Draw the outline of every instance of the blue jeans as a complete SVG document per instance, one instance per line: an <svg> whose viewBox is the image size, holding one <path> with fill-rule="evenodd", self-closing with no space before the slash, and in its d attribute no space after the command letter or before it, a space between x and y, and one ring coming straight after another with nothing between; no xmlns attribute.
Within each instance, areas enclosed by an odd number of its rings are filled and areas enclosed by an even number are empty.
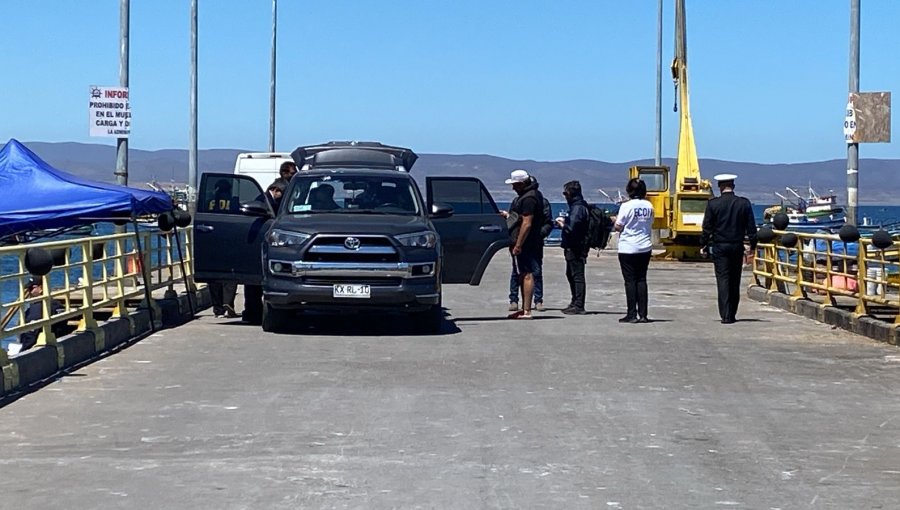
<svg viewBox="0 0 900 510"><path fill-rule="evenodd" d="M534 284L534 296L533 300L535 304L543 302L543 289L542 266L542 260L539 259L536 268L537 270L533 272ZM509 303L519 303L519 283L515 265L513 263L510 279L510 284Z"/></svg>

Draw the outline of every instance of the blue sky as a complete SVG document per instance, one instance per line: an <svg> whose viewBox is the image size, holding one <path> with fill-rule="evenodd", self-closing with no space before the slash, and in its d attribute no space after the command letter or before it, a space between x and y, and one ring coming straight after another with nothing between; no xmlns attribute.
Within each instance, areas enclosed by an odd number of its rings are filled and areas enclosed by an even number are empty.
<svg viewBox="0 0 900 510"><path fill-rule="evenodd" d="M279 18L277 150L333 139L375 140L408 146L421 153L485 154L535 160L597 159L618 162L654 156L656 83L656 0L533 1L341 0L319 1L279 0ZM848 86L849 0L687 0L691 108L700 157L766 163L812 161L847 157L841 129ZM119 0L5 0L0 3L0 47L4 48L6 76L0 83L0 92L7 101L0 112L0 139L110 143L115 140L88 137L87 101L89 85L118 85ZM199 147L265 150L268 142L269 66L272 0L199 0ZM132 0L131 5L131 99L133 115L132 148L187 148L189 141L189 0ZM861 90L896 92L900 77L898 59L900 2L889 0L862 1ZM672 112L673 88L667 69L663 81L663 156L674 156L677 142L677 114ZM673 1L665 0L663 58L666 69L673 55ZM897 142L861 145L860 157L900 158Z"/></svg>

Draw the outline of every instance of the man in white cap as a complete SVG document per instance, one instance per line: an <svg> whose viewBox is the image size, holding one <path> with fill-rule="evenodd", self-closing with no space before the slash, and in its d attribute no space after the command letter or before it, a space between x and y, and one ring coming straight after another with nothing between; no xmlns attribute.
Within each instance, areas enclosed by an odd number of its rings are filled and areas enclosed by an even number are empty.
<svg viewBox="0 0 900 510"><path fill-rule="evenodd" d="M510 233L511 251L514 270L518 277L523 296L523 309L514 312L508 317L518 319L532 319L532 300L534 292L534 274L540 271L543 247L543 240L541 236L541 226L544 222L543 197L534 181L525 170L518 169L511 172L511 176L505 182L513 187L518 196L507 218Z"/></svg>
<svg viewBox="0 0 900 510"><path fill-rule="evenodd" d="M520 293L520 286L519 277L515 264L513 264L510 278L509 297L509 311L514 312L519 310ZM545 311L546 309L543 304L543 291L542 258L539 262L540 271L533 273L534 284L533 301L533 309L539 311ZM543 218L544 222L540 227L541 235L542 239L546 239L553 230L554 226L552 218L552 207L549 201L544 196L543 201ZM500 215L506 219L510 225L514 225L517 216L510 216L509 212L515 209L515 203L519 197L518 196L510 203L509 210L501 210ZM534 176L529 176L530 181L539 189L539 183Z"/></svg>
<svg viewBox="0 0 900 510"><path fill-rule="evenodd" d="M741 274L744 257L751 257L755 251L757 243L757 231L752 206L749 200L734 194L736 174L719 174L714 177L720 190L720 196L709 201L704 217L701 239L702 253L712 255L717 282L718 308L722 324L731 324L736 322L736 314L740 298L741 286ZM745 238L750 248L744 248Z"/></svg>

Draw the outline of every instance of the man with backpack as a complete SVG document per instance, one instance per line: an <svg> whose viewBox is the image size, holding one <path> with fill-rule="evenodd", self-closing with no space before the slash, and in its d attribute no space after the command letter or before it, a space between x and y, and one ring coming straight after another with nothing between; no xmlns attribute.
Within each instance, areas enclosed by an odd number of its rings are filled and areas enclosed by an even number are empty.
<svg viewBox="0 0 900 510"><path fill-rule="evenodd" d="M516 270L516 265L513 264L510 278L509 297L509 312L515 312L519 310L519 297L520 291L519 276ZM534 309L538 311L544 311L542 265L542 257L538 262L538 270L533 274L534 282ZM543 201L543 222L540 229L541 238L545 239L549 236L553 229L552 209L549 201L544 196ZM534 176L530 176L530 182L535 185L535 189L539 189L539 184L537 180ZM518 196L511 202L509 210L511 211L515 210ZM509 213L506 211L501 211L501 215L508 219Z"/></svg>
<svg viewBox="0 0 900 510"><path fill-rule="evenodd" d="M583 197L580 181L570 181L564 185L563 193L569 208L567 216L557 218L557 224L562 230L561 242L566 263L566 274L572 296L570 304L561 312L568 315L585 315L585 299L586 289L585 270L586 260L590 247L590 228L591 220L590 207Z"/></svg>
<svg viewBox="0 0 900 510"><path fill-rule="evenodd" d="M506 183L512 186L518 197L507 217L507 221L510 228L511 254L515 270L518 275L523 297L523 307L521 311L512 312L509 317L515 319L532 319L532 299L534 291L534 273L539 272L543 251L543 242L540 231L544 222L543 197L535 184L525 170L514 170Z"/></svg>

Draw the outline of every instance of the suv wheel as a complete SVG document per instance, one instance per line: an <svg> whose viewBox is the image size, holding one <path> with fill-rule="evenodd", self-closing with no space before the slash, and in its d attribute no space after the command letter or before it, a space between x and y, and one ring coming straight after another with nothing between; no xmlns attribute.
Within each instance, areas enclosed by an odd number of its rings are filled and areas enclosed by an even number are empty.
<svg viewBox="0 0 900 510"><path fill-rule="evenodd" d="M276 333L284 330L286 326L288 317L288 313L287 311L274 308L268 303L264 303L262 315L262 327L263 331Z"/></svg>

